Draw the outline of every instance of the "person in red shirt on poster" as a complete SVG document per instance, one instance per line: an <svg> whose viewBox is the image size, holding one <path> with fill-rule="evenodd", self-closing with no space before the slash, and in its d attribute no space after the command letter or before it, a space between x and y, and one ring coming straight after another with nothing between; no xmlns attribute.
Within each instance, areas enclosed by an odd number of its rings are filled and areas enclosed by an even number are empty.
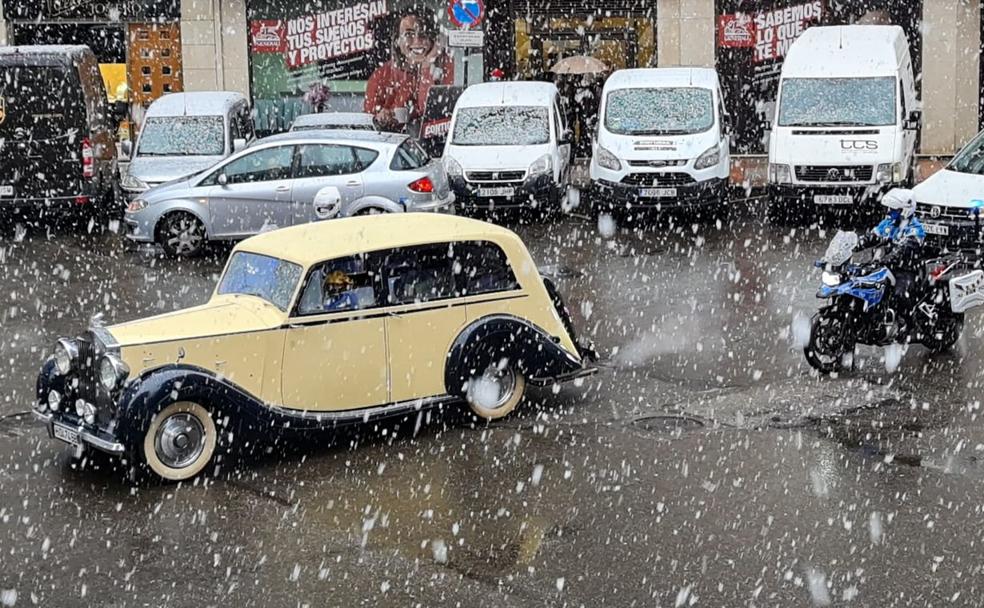
<svg viewBox="0 0 984 608"><path fill-rule="evenodd" d="M368 81L363 111L373 114L379 127L388 130L405 130L408 124L419 121L424 110L428 93L434 84L451 85L454 81L454 64L446 50L438 42L438 33L433 13L424 9L411 9L402 13L392 37L391 59L376 69Z"/></svg>

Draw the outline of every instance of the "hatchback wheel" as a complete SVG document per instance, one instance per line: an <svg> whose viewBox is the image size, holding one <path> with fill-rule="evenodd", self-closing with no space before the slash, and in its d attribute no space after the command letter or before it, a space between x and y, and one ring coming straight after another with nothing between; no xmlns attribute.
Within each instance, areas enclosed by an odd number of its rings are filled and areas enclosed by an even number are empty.
<svg viewBox="0 0 984 608"><path fill-rule="evenodd" d="M155 415L144 437L142 448L143 460L154 474L165 480L172 481L183 481L198 475L209 463L216 452L217 440L217 432L215 424L209 412L199 405L191 402L178 402L168 406Z"/></svg>
<svg viewBox="0 0 984 608"><path fill-rule="evenodd" d="M524 375L507 363L498 365L493 364L488 367L483 374L472 378L469 382L465 395L466 402L477 416L487 420L493 420L505 417L515 410L523 398L526 384Z"/></svg>
<svg viewBox="0 0 984 608"><path fill-rule="evenodd" d="M193 214L182 211L178 211L165 216L158 231L158 240L167 255L173 257L193 257L198 255L203 251L206 240L206 232L204 224Z"/></svg>

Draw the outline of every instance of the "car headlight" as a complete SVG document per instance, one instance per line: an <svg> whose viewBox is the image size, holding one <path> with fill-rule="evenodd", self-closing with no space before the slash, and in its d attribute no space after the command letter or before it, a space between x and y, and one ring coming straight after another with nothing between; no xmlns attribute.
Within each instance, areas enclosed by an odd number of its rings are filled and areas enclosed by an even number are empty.
<svg viewBox="0 0 984 608"><path fill-rule="evenodd" d="M57 341L54 351L54 358L56 371L63 376L70 372L74 363L78 356L78 349L74 341L63 338Z"/></svg>
<svg viewBox="0 0 984 608"><path fill-rule="evenodd" d="M117 356L111 353L103 356L100 363L100 382L107 391L111 391L115 389L123 379L127 377L129 371L125 363Z"/></svg>
<svg viewBox="0 0 984 608"><path fill-rule="evenodd" d="M596 149L594 155L595 161L600 167L614 171L618 171L621 170L621 163L617 157L611 152L605 148L599 145Z"/></svg>
<svg viewBox="0 0 984 608"><path fill-rule="evenodd" d="M529 172L530 176L538 175L548 173L552 171L552 157L547 153L539 158L530 165Z"/></svg>
<svg viewBox="0 0 984 608"><path fill-rule="evenodd" d="M463 172L462 165L454 159L450 157L444 157L444 165L447 175L450 177L462 176Z"/></svg>
<svg viewBox="0 0 984 608"><path fill-rule="evenodd" d="M778 164L770 163L768 173L768 182L775 184L791 183L792 181L791 173L789 165L783 164Z"/></svg>
<svg viewBox="0 0 984 608"><path fill-rule="evenodd" d="M121 182L121 185L124 190L139 192L145 191L149 188L148 184L128 172Z"/></svg>
<svg viewBox="0 0 984 608"><path fill-rule="evenodd" d="M903 163L889 163L878 165L876 173L876 181L879 183L899 183L903 181L904 177Z"/></svg>
<svg viewBox="0 0 984 608"><path fill-rule="evenodd" d="M147 207L149 203L144 199L138 198L129 202L126 209L126 213L135 213L140 211Z"/></svg>
<svg viewBox="0 0 984 608"><path fill-rule="evenodd" d="M716 144L704 152L696 159L694 167L697 170L707 169L716 165L720 162L721 151L720 150L720 146Z"/></svg>
<svg viewBox="0 0 984 608"><path fill-rule="evenodd" d="M50 390L47 396L46 406L56 413L60 408L62 396L57 390Z"/></svg>
<svg viewBox="0 0 984 608"><path fill-rule="evenodd" d="M82 399L77 399L75 403L75 408L77 416L83 420L87 424L94 424L96 417L96 410L95 405L87 402Z"/></svg>
<svg viewBox="0 0 984 608"><path fill-rule="evenodd" d="M822 272L821 279L823 284L829 287L835 287L839 285L843 282L841 277L839 274L825 270Z"/></svg>

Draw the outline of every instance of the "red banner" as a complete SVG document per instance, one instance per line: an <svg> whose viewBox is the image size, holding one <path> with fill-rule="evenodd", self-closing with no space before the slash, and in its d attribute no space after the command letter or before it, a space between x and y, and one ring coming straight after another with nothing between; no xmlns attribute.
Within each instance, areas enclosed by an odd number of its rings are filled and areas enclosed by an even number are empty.
<svg viewBox="0 0 984 608"><path fill-rule="evenodd" d="M756 41L755 23L750 15L742 14L732 14L728 15L720 15L718 19L718 46L725 48L754 48Z"/></svg>
<svg viewBox="0 0 984 608"><path fill-rule="evenodd" d="M286 40L285 36L286 32L284 22L279 20L255 20L250 22L250 31L251 51L255 53L283 53L286 49Z"/></svg>
<svg viewBox="0 0 984 608"><path fill-rule="evenodd" d="M810 26L821 22L824 11L822 0L813 1L750 14L741 13L720 15L718 19L718 46L724 48L754 48L754 63L761 63L773 61L783 58L794 41Z"/></svg>

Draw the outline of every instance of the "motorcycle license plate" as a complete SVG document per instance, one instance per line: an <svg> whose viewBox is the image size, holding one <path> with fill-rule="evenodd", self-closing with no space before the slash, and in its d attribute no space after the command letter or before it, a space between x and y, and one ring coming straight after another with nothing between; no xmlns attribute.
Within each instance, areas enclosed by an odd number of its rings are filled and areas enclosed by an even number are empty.
<svg viewBox="0 0 984 608"><path fill-rule="evenodd" d="M478 191L479 196L484 197L512 197L515 193L515 189L512 187L496 187L494 188L480 188Z"/></svg>
<svg viewBox="0 0 984 608"><path fill-rule="evenodd" d="M820 205L849 205L853 203L853 197L850 195L814 195L814 203Z"/></svg>
<svg viewBox="0 0 984 608"><path fill-rule="evenodd" d="M677 195L677 188L642 188L640 191L640 196L650 198L673 197Z"/></svg>
<svg viewBox="0 0 984 608"><path fill-rule="evenodd" d="M0 185L0 197L12 197L14 194L14 189L13 185Z"/></svg>
<svg viewBox="0 0 984 608"><path fill-rule="evenodd" d="M929 234L941 236L949 236L949 226L941 224L925 223L924 222L923 226L926 233Z"/></svg>
<svg viewBox="0 0 984 608"><path fill-rule="evenodd" d="M73 446L78 446L81 444L78 431L59 423L55 422L52 428L54 438L58 439Z"/></svg>

